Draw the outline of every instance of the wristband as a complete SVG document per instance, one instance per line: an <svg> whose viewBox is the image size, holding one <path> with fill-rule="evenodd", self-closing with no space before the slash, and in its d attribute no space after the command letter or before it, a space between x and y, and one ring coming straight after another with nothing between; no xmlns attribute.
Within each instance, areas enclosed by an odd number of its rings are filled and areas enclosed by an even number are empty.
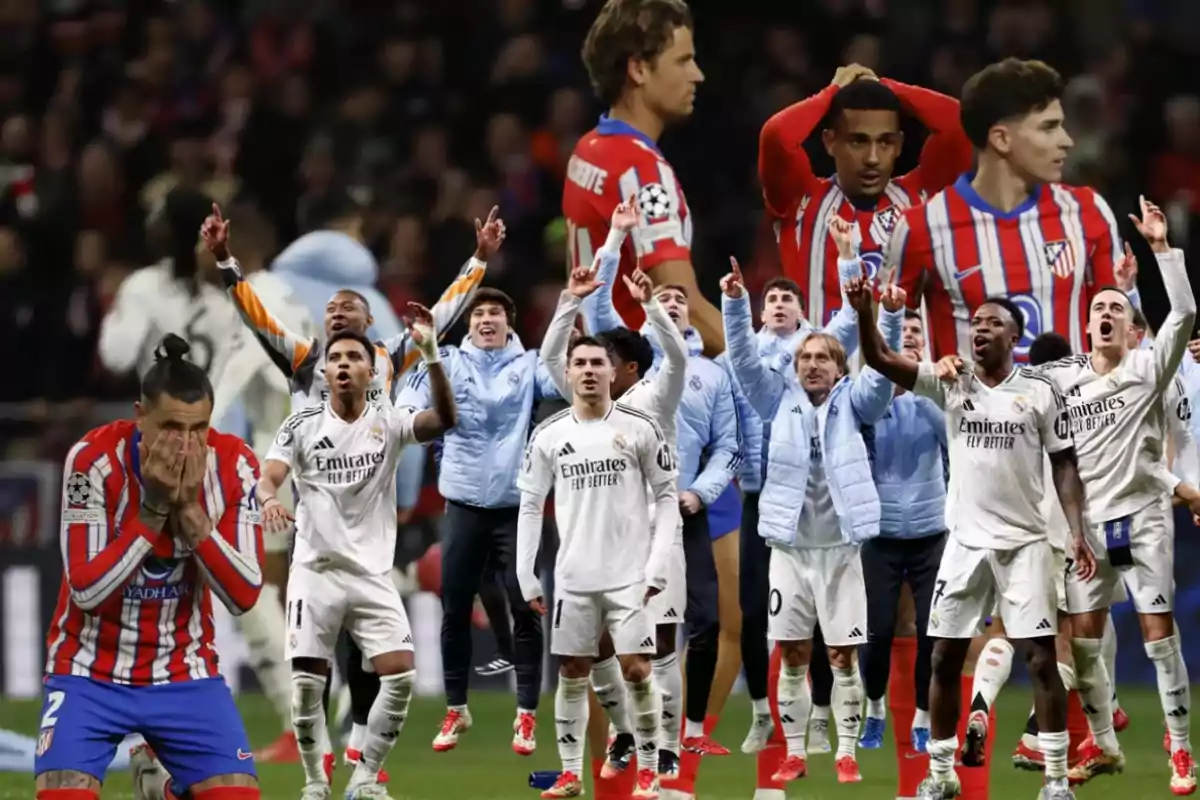
<svg viewBox="0 0 1200 800"><path fill-rule="evenodd" d="M487 265L487 262L478 258L473 255L468 262L468 271L485 270Z"/></svg>
<svg viewBox="0 0 1200 800"><path fill-rule="evenodd" d="M155 508L147 502L143 500L141 508L153 516L163 518L167 518L170 513L169 509L165 511Z"/></svg>
<svg viewBox="0 0 1200 800"><path fill-rule="evenodd" d="M261 504L264 511L273 503L277 504L282 505L282 504L275 495L264 500L263 500Z"/></svg>
<svg viewBox="0 0 1200 800"><path fill-rule="evenodd" d="M441 362L439 349L435 347L430 354L423 349L421 349L421 353L424 365L431 365L438 364Z"/></svg>
<svg viewBox="0 0 1200 800"><path fill-rule="evenodd" d="M217 266L222 269L238 269L239 267L237 260L231 255L230 257L224 260L217 260Z"/></svg>

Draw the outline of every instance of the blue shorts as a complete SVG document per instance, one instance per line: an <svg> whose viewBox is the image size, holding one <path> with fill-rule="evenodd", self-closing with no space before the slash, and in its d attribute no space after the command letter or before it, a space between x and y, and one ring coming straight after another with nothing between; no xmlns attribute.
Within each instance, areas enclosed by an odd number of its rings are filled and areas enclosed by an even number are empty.
<svg viewBox="0 0 1200 800"><path fill-rule="evenodd" d="M740 494L736 485L731 482L713 504L707 508L709 523L710 534L713 540L721 538L739 528L741 523L742 506Z"/></svg>
<svg viewBox="0 0 1200 800"><path fill-rule="evenodd" d="M257 775L244 727L227 685L221 677L146 686L129 686L98 681L82 677L51 675L46 680L34 774L63 770L79 771L101 780L126 734L141 733L179 787L189 787L216 776L231 774Z"/></svg>

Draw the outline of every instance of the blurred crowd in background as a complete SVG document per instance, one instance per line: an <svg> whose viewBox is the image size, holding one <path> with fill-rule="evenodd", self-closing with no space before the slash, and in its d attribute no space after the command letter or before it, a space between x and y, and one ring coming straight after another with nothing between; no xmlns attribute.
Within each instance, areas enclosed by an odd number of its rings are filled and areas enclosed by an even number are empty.
<svg viewBox="0 0 1200 800"><path fill-rule="evenodd" d="M513 294L520 311L517 327L527 346L537 346L564 279L564 228L559 215L566 156L599 114L578 54L600 0L109 0L0 0L0 347L10 376L0 383L0 447L6 454L54 458L111 403L133 398L135 379L103 373L95 348L104 311L125 275L162 257L146 233L157 204L174 185L198 188L236 213L234 252L264 262L323 217L321 207L347 192L364 203L363 236L381 266L379 288L398 309L409 299L434 300L475 245L471 221L498 203L510 234L486 281ZM696 1L698 59L706 75L693 120L665 136L661 146L682 180L695 220L694 260L702 282L715 296L730 253L737 253L759 282L776 271L772 231L764 219L755 169L758 131L769 114L824 87L839 64L858 62L882 74L956 95L967 75L1008 54L1045 59L1069 77L1065 107L1076 144L1067 179L1099 188L1122 218L1142 191L1170 209L1174 243L1196 245L1187 224L1200 207L1200 3L1192 0L820 0L728 5ZM912 127L901 167L912 166L924 132ZM815 140L810 148L819 172L833 170Z"/></svg>

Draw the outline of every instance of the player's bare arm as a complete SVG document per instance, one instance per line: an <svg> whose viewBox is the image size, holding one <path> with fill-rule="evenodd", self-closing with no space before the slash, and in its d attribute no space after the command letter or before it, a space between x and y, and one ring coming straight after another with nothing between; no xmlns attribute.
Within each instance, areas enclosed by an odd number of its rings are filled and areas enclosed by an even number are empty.
<svg viewBox="0 0 1200 800"><path fill-rule="evenodd" d="M290 466L285 462L273 459L265 461L260 479L255 490L261 510L263 529L271 533L283 533L294 520L277 496L278 489L287 480L290 473Z"/></svg>
<svg viewBox="0 0 1200 800"><path fill-rule="evenodd" d="M1084 488L1079 474L1077 456L1074 448L1069 448L1049 455L1051 463L1054 486L1070 529L1074 566L1080 580L1087 581L1095 574L1097 567L1095 557L1084 536L1085 525L1083 513L1085 502Z"/></svg>
<svg viewBox="0 0 1200 800"><path fill-rule="evenodd" d="M871 367L896 385L907 390L913 390L918 377L918 364L891 350L885 342L877 326L859 324L860 351L867 366ZM854 278L845 285L845 293L850 304L858 312L860 319L870 319L872 312L872 300L870 288L865 278Z"/></svg>
<svg viewBox="0 0 1200 800"><path fill-rule="evenodd" d="M314 346L314 341L288 330L266 307L250 285L243 277L240 269L229 248L230 222L224 218L218 204L213 203L213 212L202 225L200 235L205 246L217 261L221 278L243 321L275 357L274 361L289 379L309 355Z"/></svg>
<svg viewBox="0 0 1200 800"><path fill-rule="evenodd" d="M457 425L457 412L453 389L438 353L437 338L430 310L416 303L409 303L410 317L408 323L409 335L424 360L429 380L431 407L416 413L413 422L414 437L421 443L432 441Z"/></svg>

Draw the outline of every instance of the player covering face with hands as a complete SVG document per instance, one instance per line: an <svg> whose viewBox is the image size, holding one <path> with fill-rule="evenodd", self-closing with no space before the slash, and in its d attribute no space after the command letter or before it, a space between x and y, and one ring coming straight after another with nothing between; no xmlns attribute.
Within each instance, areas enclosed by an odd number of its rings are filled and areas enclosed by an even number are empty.
<svg viewBox="0 0 1200 800"><path fill-rule="evenodd" d="M572 396L571 407L544 421L531 435L518 482L522 497L518 525L518 577L527 602L550 617L553 627L552 652L560 658L560 674L555 700L555 721L563 771L556 784L541 795L547 799L583 795L582 774L589 676L601 633L609 632L629 693L640 770L657 771L661 700L649 659L655 651L655 633L644 604L665 587L667 562L673 538L669 535L679 524L674 455L661 427L648 414L610 399L613 366L607 349L599 340L584 335L571 344L567 357L566 377ZM555 604L546 610L534 565L541 536L544 500L553 489L560 542L554 569ZM652 780L635 788L634 797L657 798L658 781Z"/></svg>
<svg viewBox="0 0 1200 800"><path fill-rule="evenodd" d="M377 774L405 720L415 676L412 651L412 635L403 604L389 576L395 546L395 468L403 446L430 441L457 424L453 392L440 363L431 313L422 306L410 303L409 335L423 358L429 378L433 408L421 411L368 401L376 348L362 335L345 330L334 335L325 346L325 377L331 392L328 401L292 415L281 428L270 451L258 493L267 527L285 526L290 518L275 495L280 485L292 475L299 495L296 544L288 584L288 658L293 666L293 723L307 779L303 800L328 800L330 790L318 731L326 724L321 700L339 632L344 626L380 677L381 688L369 713L362 755L350 780L346 798L388 798Z"/></svg>

